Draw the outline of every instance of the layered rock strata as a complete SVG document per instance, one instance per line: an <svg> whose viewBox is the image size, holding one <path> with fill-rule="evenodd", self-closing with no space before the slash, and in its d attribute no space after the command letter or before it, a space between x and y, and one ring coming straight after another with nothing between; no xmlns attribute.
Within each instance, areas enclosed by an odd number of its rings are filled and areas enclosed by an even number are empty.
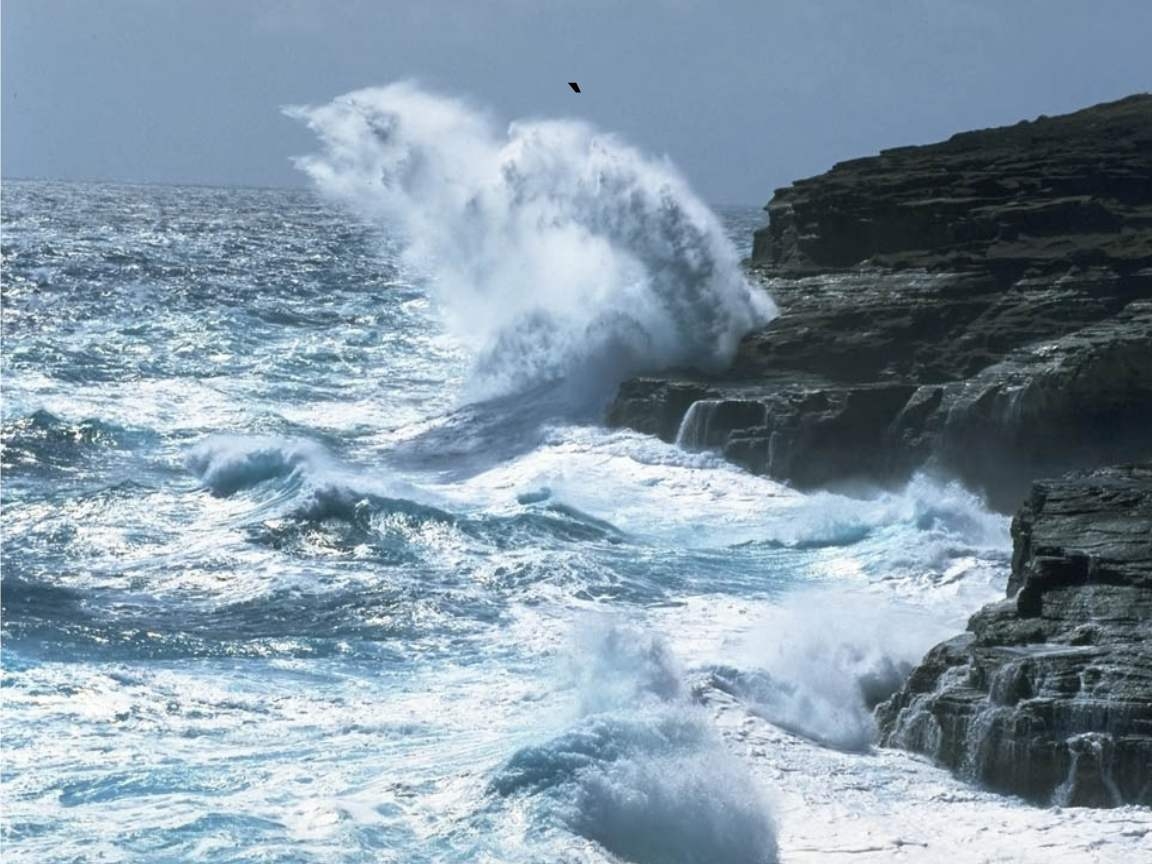
<svg viewBox="0 0 1152 864"><path fill-rule="evenodd" d="M747 468L805 487L847 483L892 484L924 465L935 465L987 493L992 505L1011 511L1035 476L1152 457L1152 96L1142 95L1063 116L954 136L941 144L901 148L837 165L827 173L778 190L768 208L770 224L756 235L749 271L775 298L783 314L744 339L730 369L719 377L680 372L626 381L608 411L608 421L697 447L714 448Z"/></svg>
<svg viewBox="0 0 1152 864"><path fill-rule="evenodd" d="M983 608L971 618L967 632L932 649L898 693L876 710L882 743L924 753L970 780L1044 804L1111 806L1128 803L1152 805L1152 467L1152 463L1072 474L1062 479L1038 482L1013 521L1014 553L1006 600Z"/></svg>

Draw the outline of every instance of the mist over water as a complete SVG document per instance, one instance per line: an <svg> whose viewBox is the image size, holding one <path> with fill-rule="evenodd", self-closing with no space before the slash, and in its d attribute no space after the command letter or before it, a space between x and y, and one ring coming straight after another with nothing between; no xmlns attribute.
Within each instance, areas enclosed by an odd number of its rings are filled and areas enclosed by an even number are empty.
<svg viewBox="0 0 1152 864"><path fill-rule="evenodd" d="M320 139L321 152L296 160L323 193L406 241L405 261L427 275L449 329L474 355L467 396L475 400L515 392L544 382L564 381L575 398L603 398L613 385L633 373L684 365L716 370L727 364L743 334L776 314L770 298L750 286L741 272L737 252L718 221L668 161L650 158L614 137L575 120L520 120L502 130L491 117L459 100L432 94L409 82L352 92L324 106L288 108L286 113L307 123Z"/></svg>
<svg viewBox="0 0 1152 864"><path fill-rule="evenodd" d="M711 670L711 683L741 700L752 711L784 729L828 747L855 752L868 752L877 734L871 709L895 692L926 651L956 628L956 623L947 616L897 602L885 602L851 588L827 586L798 591L778 606L764 611L741 645L733 649L728 659L735 666L721 666Z"/></svg>

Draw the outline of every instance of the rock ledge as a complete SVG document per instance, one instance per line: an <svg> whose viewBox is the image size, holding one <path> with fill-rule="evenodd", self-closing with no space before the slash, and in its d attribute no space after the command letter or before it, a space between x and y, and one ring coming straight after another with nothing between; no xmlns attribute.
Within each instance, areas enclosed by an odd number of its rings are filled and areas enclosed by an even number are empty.
<svg viewBox="0 0 1152 864"><path fill-rule="evenodd" d="M783 314L744 339L730 369L717 377L682 371L626 381L608 412L608 422L676 440L694 403L702 402L681 439L685 446L716 449L735 462L802 488L842 483L899 484L922 466L935 466L984 492L992 505L1008 513L1026 494L1032 478L1152 457L1152 96L1141 95L1063 116L955 136L942 144L902 148L838 165L828 172L778 191L768 208L771 223L758 234L748 272L772 294Z"/></svg>
<svg viewBox="0 0 1152 864"><path fill-rule="evenodd" d="M987 606L971 617L967 632L932 649L896 695L876 709L882 744L924 753L970 780L1044 804L1103 806L1152 803L1152 467L1151 463L1071 474L1063 479L1037 482L1013 522L1014 554L1007 600Z"/></svg>

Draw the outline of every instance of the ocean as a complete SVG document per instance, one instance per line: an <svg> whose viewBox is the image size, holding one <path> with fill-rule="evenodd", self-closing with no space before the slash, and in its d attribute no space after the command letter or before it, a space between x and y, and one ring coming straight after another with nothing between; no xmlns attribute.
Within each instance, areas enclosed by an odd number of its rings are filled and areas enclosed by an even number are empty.
<svg viewBox="0 0 1152 864"><path fill-rule="evenodd" d="M340 105L298 112L321 135L321 151L301 163L315 185L283 190L5 180L3 191L3 842L5 861L289 862L592 861L681 862L853 861L1138 861L1152 832L1146 810L1047 810L981 791L911 754L874 748L871 707L931 645L962 630L968 614L1003 593L1011 551L1007 519L949 480L920 475L902 490L802 493L701 452L603 425L604 408L622 377L671 365L722 366L742 333L776 312L738 267L763 216L756 208L705 208L667 164L572 123L517 124L506 141L459 106L427 105L405 90L398 116L431 117L411 137L348 123Z"/></svg>

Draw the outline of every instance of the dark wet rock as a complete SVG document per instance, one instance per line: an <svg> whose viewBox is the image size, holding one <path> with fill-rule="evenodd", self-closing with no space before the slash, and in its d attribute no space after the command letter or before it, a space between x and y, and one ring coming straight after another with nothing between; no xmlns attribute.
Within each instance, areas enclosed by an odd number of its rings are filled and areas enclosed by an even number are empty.
<svg viewBox="0 0 1152 864"><path fill-rule="evenodd" d="M1013 521L1014 555L1007 599L984 608L971 617L967 632L932 649L894 697L876 709L881 743L923 753L973 781L1041 803L1093 806L1152 803L1152 463L1071 474L1062 479L1038 482Z"/></svg>
<svg viewBox="0 0 1152 864"><path fill-rule="evenodd" d="M609 411L608 422L675 440L693 403L706 399L686 444L717 449L735 462L802 487L842 482L899 483L923 465L937 466L985 492L994 506L1011 511L1036 477L1152 456L1152 96L1137 96L1060 117L958 135L936 146L900 148L835 166L830 172L778 191L769 207L770 225L758 233L749 272L777 299L782 315L745 338L729 371L717 377L681 372L625 382Z"/></svg>
<svg viewBox="0 0 1152 864"><path fill-rule="evenodd" d="M745 338L730 369L720 376L678 372L624 382L609 412L609 423L651 433L690 449L714 448L736 463L802 487L903 482L918 468L936 468L984 491L992 505L1009 512L1027 497L1013 524L1015 551L1007 598L972 615L967 632L934 648L876 714L883 744L925 753L968 779L1039 802L1097 806L1152 802L1152 96L1143 94L1068 115L955 136L942 144L885 151L779 190L768 207L770 224L756 235L749 271L776 300L782 315ZM1076 470L1061 480L1031 481Z"/></svg>
<svg viewBox="0 0 1152 864"><path fill-rule="evenodd" d="M1139 233L1149 227L1152 175L1148 172L1150 95L1144 94L1057 117L1045 117L1007 127L962 133L934 146L892 148L877 156L841 162L828 172L778 191L768 207L771 224L756 234L753 258L778 267L824 269L849 267L869 259L891 265L960 268L964 263L991 260L1002 273L1037 262L1073 260L1083 265L1141 261L1148 256L1148 240Z"/></svg>

